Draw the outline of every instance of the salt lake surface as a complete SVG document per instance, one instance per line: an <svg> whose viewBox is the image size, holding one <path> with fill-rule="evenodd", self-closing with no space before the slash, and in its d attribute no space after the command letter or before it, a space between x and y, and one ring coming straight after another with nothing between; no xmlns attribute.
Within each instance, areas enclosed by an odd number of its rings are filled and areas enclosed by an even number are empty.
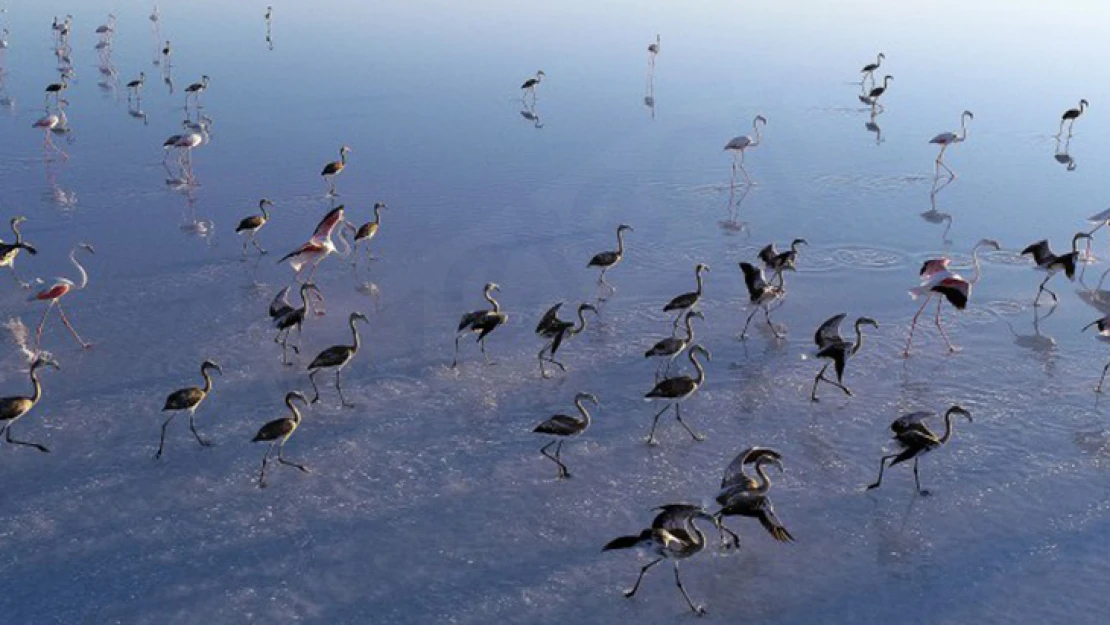
<svg viewBox="0 0 1110 625"><path fill-rule="evenodd" d="M1107 9L1082 2L752 3L420 1L276 3L268 40L264 3L203 1L162 3L157 38L145 4L50 0L0 5L10 47L0 51L0 139L0 218L26 214L23 232L41 253L16 261L24 277L72 275L65 254L79 240L94 244L88 289L68 296L67 313L94 349L82 352L53 318L43 340L63 369L44 373L45 398L16 430L53 448L49 455L7 445L0 450L0 613L5 623L672 623L692 619L664 566L652 571L634 600L620 596L648 556L599 550L610 538L639 530L663 502L710 503L725 464L743 446L772 445L786 457L772 497L796 544L779 545L750 520L732 521L745 540L740 553L707 552L682 564L687 589L715 621L754 623L1103 623L1110 566L1110 407L1093 392L1108 346L1079 328L1106 312L1097 289L1107 261L1085 265L1074 285L1056 277L1059 307L1033 310L1039 274L1015 253L1044 237L1060 251L1087 216L1106 208L1110 87ZM276 259L302 242L333 203L317 173L343 143L354 149L338 185L351 222L369 221L374 201L387 202L370 270L331 257L319 267L328 313L306 323L300 367L282 367L266 313L270 298L293 277ZM706 383L683 411L709 439L696 444L671 420L661 421L660 446L646 447L653 367L641 353L671 328L661 304L692 287L695 263L709 263L699 340L713 352ZM313 473L277 470L265 491L253 482L264 448L247 443L261 424L281 415L287 390L309 390L303 359L349 337L346 316L366 312L365 348L344 375L350 410L326 390L286 449ZM907 294L922 260L947 252L966 274L972 244L996 238L1005 250L988 255L969 310L945 316L960 353L949 354L929 323L909 360L900 354L915 306ZM617 289L597 323L559 352L571 371L548 381L539 378L533 326L550 304L593 299L596 273L584 266L593 253L612 248L617 224L632 224L625 261L608 275ZM895 416L959 402L976 417L920 466L931 497L916 497L909 467L894 467L882 489L867 492ZM777 319L789 338L777 342L760 326L739 342L747 299L737 265L767 243L808 238ZM821 403L810 403L812 331L838 311L880 322L846 373L854 398L825 387ZM39 130L43 86L58 79L50 20L74 15L66 160L44 161ZM211 75L202 112L213 120L211 142L195 151L196 188L167 184L161 141L180 130L185 85ZM217 445L203 450L175 422L165 458L153 461L166 393L200 381L196 369L208 357L224 366L197 424ZM530 428L570 405L579 390L602 400L589 433L563 448L574 477L560 482ZM491 368L469 344L459 372L448 369L459 314L482 307L481 288L496 281L511 322L490 336ZM727 139L747 132L756 113L770 120L746 167L758 184L730 196ZM967 141L949 150L947 162L960 176L934 193L932 135L957 127L964 108L975 112ZM244 262L233 229L263 196L274 200L273 218L258 236L270 255ZM893 81L875 118L858 100L858 69L882 50ZM42 308L0 275L0 317L36 324ZM26 392L26 359L7 345L0 361L0 394ZM1093 103L1065 145L1054 139L1060 113L1084 98ZM112 10L119 17L112 49L97 51L94 30ZM546 71L534 108L522 105L518 85L538 69ZM147 73L141 108L129 106L124 83ZM164 39L173 41L171 87L155 60ZM663 47L650 77L646 47L659 32ZM1094 255L1110 257L1104 234Z"/></svg>

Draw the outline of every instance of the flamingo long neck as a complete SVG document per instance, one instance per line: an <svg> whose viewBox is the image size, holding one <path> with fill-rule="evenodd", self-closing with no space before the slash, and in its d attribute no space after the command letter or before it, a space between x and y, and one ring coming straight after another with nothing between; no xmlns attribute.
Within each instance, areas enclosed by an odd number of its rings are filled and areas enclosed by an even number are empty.
<svg viewBox="0 0 1110 625"><path fill-rule="evenodd" d="M693 350L689 352L689 359L695 368L697 372L695 380L696 384L699 385L704 381L704 375L705 375L703 366L700 364L696 358L697 352Z"/></svg>
<svg viewBox="0 0 1110 625"><path fill-rule="evenodd" d="M861 349L863 342L863 335L861 329L861 324L857 321L855 324L856 339L852 348L852 352L853 354L857 352Z"/></svg>
<svg viewBox="0 0 1110 625"><path fill-rule="evenodd" d="M692 316L687 315L685 319L686 340L688 344L693 341L694 337L694 332L692 324Z"/></svg>
<svg viewBox="0 0 1110 625"><path fill-rule="evenodd" d="M979 247L978 245L973 249L972 256L974 270L973 277L968 281L972 284L976 284L981 275L981 264L978 255Z"/></svg>
<svg viewBox="0 0 1110 625"><path fill-rule="evenodd" d="M617 236L618 242L618 246L617 253L618 257L623 256L624 246L623 237L625 232L621 229L618 229Z"/></svg>
<svg viewBox="0 0 1110 625"><path fill-rule="evenodd" d="M352 344L353 351L357 352L360 347L360 337L357 328L355 324L357 318L351 318L349 325L351 329L353 337L353 346Z"/></svg>
<svg viewBox="0 0 1110 625"><path fill-rule="evenodd" d="M583 398L575 398L575 405L583 420L584 424L588 427L591 422L591 417L588 411L583 404Z"/></svg>
<svg viewBox="0 0 1110 625"><path fill-rule="evenodd" d="M302 308L307 312L308 308L308 302L307 293L309 289L308 283L301 285L299 293L302 304Z"/></svg>
<svg viewBox="0 0 1110 625"><path fill-rule="evenodd" d="M381 205L374 205L374 224L380 224L380 215Z"/></svg>
<svg viewBox="0 0 1110 625"><path fill-rule="evenodd" d="M339 241L343 244L344 250L339 254L344 258L348 257L353 249L350 242L347 238L347 228L339 228L338 237ZM330 242L331 231L328 232L328 241Z"/></svg>
<svg viewBox="0 0 1110 625"><path fill-rule="evenodd" d="M576 335L584 331L587 326L587 322L584 316L585 309L580 307L577 314L579 323L578 326L570 331L572 335Z"/></svg>
<svg viewBox="0 0 1110 625"><path fill-rule="evenodd" d="M31 367L30 376L33 387L33 393L30 399L31 403L34 404L38 402L42 394L42 388L38 376L38 365Z"/></svg>
<svg viewBox="0 0 1110 625"><path fill-rule="evenodd" d="M11 229L15 237L15 245L18 245L22 243L22 237L20 231L19 220L13 220L11 224Z"/></svg>
<svg viewBox="0 0 1110 625"><path fill-rule="evenodd" d="M759 119L753 120L753 127L755 134L755 139L749 147L753 147L759 145L761 138L761 130L759 124Z"/></svg>
<svg viewBox="0 0 1110 625"><path fill-rule="evenodd" d="M263 220L268 221L270 217L267 207L266 202L260 202L259 206L263 215Z"/></svg>
<svg viewBox="0 0 1110 625"><path fill-rule="evenodd" d="M953 419L956 413L950 410L945 416L945 431L938 441L942 444L945 444L950 438L953 432Z"/></svg>
<svg viewBox="0 0 1110 625"><path fill-rule="evenodd" d="M287 397L285 403L291 412L293 421L299 424L301 420L302 416L299 410L293 402L296 397Z"/></svg>
<svg viewBox="0 0 1110 625"><path fill-rule="evenodd" d="M700 298L703 288L703 282L702 273L700 270L696 272L696 286L697 284L696 292Z"/></svg>
<svg viewBox="0 0 1110 625"><path fill-rule="evenodd" d="M212 380L210 375L208 371L208 367L205 366L201 368L201 373L204 380L204 385L202 389L203 393L206 395L211 391L212 387Z"/></svg>
<svg viewBox="0 0 1110 625"><path fill-rule="evenodd" d="M491 305L493 307L492 312L495 313L499 313L501 309L499 303L493 296L491 290L486 290L484 294L486 299Z"/></svg>
<svg viewBox="0 0 1110 625"><path fill-rule="evenodd" d="M345 166L346 162L347 154L345 150L341 150L340 152L341 156L341 161L340 161L343 166Z"/></svg>
<svg viewBox="0 0 1110 625"><path fill-rule="evenodd" d="M87 286L88 280L88 275L86 271L76 258L77 247L71 252L69 257L72 263L77 269L80 275L80 283L76 288L79 290L83 289Z"/></svg>
<svg viewBox="0 0 1110 625"><path fill-rule="evenodd" d="M759 479L755 490L758 493L764 493L768 492L771 486L771 482L769 477L766 472L764 464L762 460L757 461L755 471Z"/></svg>
<svg viewBox="0 0 1110 625"><path fill-rule="evenodd" d="M876 61L876 69L880 66L884 58L882 54L881 53L877 56Z"/></svg>

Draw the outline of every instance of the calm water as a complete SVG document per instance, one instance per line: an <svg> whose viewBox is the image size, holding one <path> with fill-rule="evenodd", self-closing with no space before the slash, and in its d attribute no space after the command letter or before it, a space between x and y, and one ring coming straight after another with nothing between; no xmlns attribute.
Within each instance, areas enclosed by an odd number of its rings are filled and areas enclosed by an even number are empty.
<svg viewBox="0 0 1110 625"><path fill-rule="evenodd" d="M1099 63L1110 29L1105 10L1078 3L935 3L917 9L870 2L763 6L711 1L680 9L672 3L346 2L276 3L269 49L262 3L164 3L159 41L150 30L150 5L89 2L6 3L2 91L15 105L0 109L0 217L27 214L24 234L42 253L17 261L24 276L72 275L66 253L78 240L95 244L88 290L68 296L67 312L94 349L82 353L52 318L44 342L64 367L44 374L46 397L16 432L52 446L52 455L5 447L0 522L0 611L10 623L605 623L691 620L664 566L652 571L635 600L621 598L645 556L599 552L606 540L647 525L656 504L710 501L724 466L738 449L758 443L782 450L787 466L772 495L797 544L777 545L750 519L733 521L746 545L738 555L705 554L682 565L688 590L721 623L1097 623L1107 607L1110 440L1105 406L1092 391L1108 349L1080 327L1103 313L1087 303L1107 263L1088 265L1074 286L1054 278L1061 305L1036 317L1030 302L1041 276L1014 253L1044 236L1060 251L1087 216L1105 208L1110 69ZM259 425L283 413L282 394L309 386L302 367L282 367L265 311L271 297L292 275L276 258L300 244L332 204L317 173L344 142L355 150L338 184L351 222L369 221L374 200L388 202L370 271L328 258L317 273L329 314L307 321L304 357L348 338L347 313L367 312L366 348L344 375L355 409L341 409L327 389L286 450L314 473L276 470L265 492L252 482L264 449L247 443ZM641 352L670 330L661 304L692 287L695 263L709 263L699 340L713 351L707 382L684 411L709 440L693 444L672 420L662 420L661 446L645 447L653 366ZM949 356L929 323L909 361L899 355L915 306L906 294L922 259L946 251L966 269L969 248L982 237L997 238L1007 251L990 255L968 311L944 314L960 353ZM560 351L571 372L552 381L538 378L534 324L549 304L594 297L590 255L613 247L616 224L632 224L625 261L608 276L619 289L597 324ZM971 408L976 420L921 465L933 498L914 497L909 467L892 469L883 488L866 495L893 418L906 410L943 409L954 401ZM789 339L775 343L761 326L740 343L746 298L737 265L764 245L809 239L777 318ZM810 404L812 331L841 310L880 321L847 373L854 399L823 389L824 402ZM39 118L43 86L57 79L50 20L74 14L68 161L43 162ZM161 164L161 141L180 130L184 86L210 74L203 112L213 119L212 141L193 155L199 188L175 190ZM218 446L201 450L178 421L163 462L152 462L166 393L193 383L205 357L225 367L197 421ZM603 401L589 434L563 449L575 478L559 482L529 429L586 390ZM486 368L470 344L459 373L446 368L458 315L479 307L486 281L498 281L511 321L488 341L498 366ZM726 143L759 112L771 121L746 163L758 185L729 201ZM880 49L894 77L874 133L851 80ZM931 196L934 133L956 129L963 109L975 111L968 141L949 150L947 161L961 176ZM277 204L259 240L272 254L243 263L233 226L265 195ZM1058 115L1084 97L1093 104L1067 147L1074 170L1055 159ZM0 317L36 324L42 308L0 275ZM26 362L8 347L0 364L0 392L26 392ZM104 75L93 31L113 9L120 17ZM124 87L141 69L148 75L141 116L130 115ZM517 85L541 67L548 76L524 117ZM162 38L173 41L172 93L152 60ZM658 31L663 47L650 83L645 49ZM1110 258L1104 237L1094 253Z"/></svg>

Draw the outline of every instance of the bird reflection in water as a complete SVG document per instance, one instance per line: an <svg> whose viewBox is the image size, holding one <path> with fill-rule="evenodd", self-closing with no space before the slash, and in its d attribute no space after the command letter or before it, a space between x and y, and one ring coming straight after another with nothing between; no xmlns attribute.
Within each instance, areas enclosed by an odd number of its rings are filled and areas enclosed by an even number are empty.
<svg viewBox="0 0 1110 625"><path fill-rule="evenodd" d="M58 183L58 171L55 167L55 161L51 160L46 160L44 168L50 201L60 208L67 210L71 210L75 208L78 201L75 190L67 190Z"/></svg>
<svg viewBox="0 0 1110 625"><path fill-rule="evenodd" d="M661 48L661 44L660 35L656 34L656 41L648 46L649 61L648 65L645 94L643 100L644 105L647 107L653 120L655 119L654 73L655 69L655 60Z"/></svg>
<svg viewBox="0 0 1110 625"><path fill-rule="evenodd" d="M177 191L182 192L186 199L186 205L183 214L183 221L180 227L181 231L188 236L193 236L205 240L210 246L214 244L215 225L213 221L209 219L199 220L196 205L196 195L194 186L187 181L182 181L181 185L173 189Z"/></svg>
<svg viewBox="0 0 1110 625"><path fill-rule="evenodd" d="M521 117L533 124L534 128L539 129L543 128L543 124L541 120L540 116L536 110L536 102L534 99L530 101L523 101L524 108L520 111Z"/></svg>
<svg viewBox="0 0 1110 625"><path fill-rule="evenodd" d="M927 222L933 224L945 224L945 228L942 234L942 240L943 244L948 245L952 243L948 236L952 227L953 218L950 213L942 212L937 209L936 198L940 191L944 189L953 182L954 178L949 178L939 185L935 185L931 191L929 196L931 208L919 215Z"/></svg>
<svg viewBox="0 0 1110 625"><path fill-rule="evenodd" d="M885 140L882 137L882 130L877 122L877 117L883 112L872 106L870 110L869 121L865 123L865 128L867 131L875 134L875 142L877 146Z"/></svg>
<svg viewBox="0 0 1110 625"><path fill-rule="evenodd" d="M754 187L748 185L741 187L739 193L735 193L735 188L730 189L729 201L727 207L728 211L727 218L718 222L719 227L727 234L732 234L748 232L748 223L739 220L739 216L743 203L748 195Z"/></svg>
<svg viewBox="0 0 1110 625"><path fill-rule="evenodd" d="M1070 147L1071 135L1069 135L1064 139L1057 135L1056 142L1054 154L1054 160L1065 167L1068 172L1076 170L1076 162L1071 156L1069 152Z"/></svg>
<svg viewBox="0 0 1110 625"><path fill-rule="evenodd" d="M1047 313L1042 316L1039 308L1033 308L1032 334L1018 334L1009 320L1004 320L1014 338L1014 344L1033 353L1043 359L1046 372L1051 373L1054 368L1055 361L1052 357L1055 352L1057 343L1053 337L1042 334L1039 324L1056 312L1056 305L1049 308Z"/></svg>
<svg viewBox="0 0 1110 625"><path fill-rule="evenodd" d="M266 35L265 40L269 50L273 51L272 32L272 6L267 6L267 8L264 17L266 25Z"/></svg>

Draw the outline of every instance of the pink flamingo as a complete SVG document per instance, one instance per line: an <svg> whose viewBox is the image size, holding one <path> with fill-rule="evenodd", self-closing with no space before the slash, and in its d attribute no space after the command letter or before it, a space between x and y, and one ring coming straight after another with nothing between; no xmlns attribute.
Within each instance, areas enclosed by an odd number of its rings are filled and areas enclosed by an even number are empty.
<svg viewBox="0 0 1110 625"><path fill-rule="evenodd" d="M76 284L72 281L63 277L54 278L54 282L47 288L31 296L28 301L44 301L49 302L48 306L41 319L36 332L36 345L40 345L45 322L51 310L56 306L63 322L84 350L93 346L82 340L68 320L60 304L60 299L73 290L82 290L88 285L88 275L85 269L76 259L76 254L80 249L95 254L93 247L86 243L79 243L71 251L69 257L71 262L77 269L80 275L80 283Z"/></svg>
<svg viewBox="0 0 1110 625"><path fill-rule="evenodd" d="M945 257L926 260L920 271L921 285L910 290L910 295L915 299L922 295L926 297L913 319L904 354L909 356L913 335L918 319L935 293L944 299L937 299L936 325L951 352L957 351L957 347L953 345L941 324L941 307L945 299L958 310L965 309L971 294L972 288L981 277L981 267L978 255L979 247L989 247L997 250L1001 247L995 240L983 239L976 244L972 252L974 273L971 279L966 279L948 268L950 259Z"/></svg>

